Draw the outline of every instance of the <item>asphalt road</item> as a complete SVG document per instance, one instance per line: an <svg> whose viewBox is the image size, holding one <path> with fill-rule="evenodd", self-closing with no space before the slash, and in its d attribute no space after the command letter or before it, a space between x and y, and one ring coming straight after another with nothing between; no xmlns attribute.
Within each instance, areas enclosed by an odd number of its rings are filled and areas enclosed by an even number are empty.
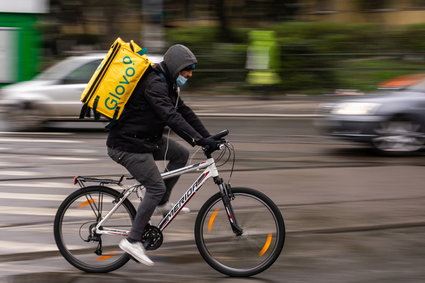
<svg viewBox="0 0 425 283"><path fill-rule="evenodd" d="M235 186L246 186L259 189L268 195L279 205L285 218L288 235L282 255L270 269L250 279L237 279L225 277L212 269L200 258L193 241L193 221L203 201L217 189L208 184L189 204L194 212L176 219L165 232L165 245L151 255L157 266L150 268L131 262L119 270L110 274L86 274L78 271L58 255L52 236L52 220L59 203L76 188L72 183L73 175L111 176L126 172L106 157L104 145L105 133L100 130L71 130L57 128L35 133L0 133L0 144L0 282L244 282L424 282L425 246L423 241L425 229L425 192L423 188L423 155L403 158L390 158L377 155L367 148L328 139L318 135L309 112L304 117L222 117L206 114L205 121L212 132L222 129L224 125L232 131L229 139L235 144L237 161L231 182ZM192 174L182 178L173 195L181 195L194 178ZM226 164L220 168L224 178L229 178L230 165ZM198 151L191 160L196 161L202 157Z"/></svg>

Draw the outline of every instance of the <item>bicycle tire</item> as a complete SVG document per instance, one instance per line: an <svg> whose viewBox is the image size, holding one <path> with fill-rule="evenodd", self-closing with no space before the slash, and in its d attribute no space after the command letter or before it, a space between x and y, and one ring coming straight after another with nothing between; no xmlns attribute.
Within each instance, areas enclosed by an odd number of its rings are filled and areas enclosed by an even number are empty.
<svg viewBox="0 0 425 283"><path fill-rule="evenodd" d="M237 223L243 231L242 235L238 236L232 231L227 214L226 214L220 193L215 194L206 201L199 211L195 224L195 241L200 254L208 264L216 270L224 274L235 277L247 277L260 273L271 266L279 256L283 248L285 239L285 224L281 212L271 199L264 194L254 189L240 187L231 189L234 196L231 201L232 206Z"/></svg>
<svg viewBox="0 0 425 283"><path fill-rule="evenodd" d="M94 241L86 241L90 236L90 227L96 224L99 213L101 211L100 215L105 215L114 205L112 202L120 197L120 193L113 189L103 186L89 186L78 190L69 195L62 203L59 207L54 220L54 235L57 246L61 254L70 264L83 271L93 273L104 273L116 270L128 262L130 256L124 252L118 247L119 237L107 235L99 235L98 238L102 242ZM130 229L136 213L136 210L130 201L126 199L106 223L111 228ZM99 253L99 243L102 243L101 248Z"/></svg>

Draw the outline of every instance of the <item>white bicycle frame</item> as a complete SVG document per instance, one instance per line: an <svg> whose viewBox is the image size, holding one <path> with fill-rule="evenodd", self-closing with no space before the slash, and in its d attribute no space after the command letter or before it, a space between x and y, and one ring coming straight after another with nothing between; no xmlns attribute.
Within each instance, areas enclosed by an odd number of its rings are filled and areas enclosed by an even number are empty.
<svg viewBox="0 0 425 283"><path fill-rule="evenodd" d="M209 178L215 177L219 176L215 161L212 157L205 161L160 174L164 180L165 179L185 174L193 171L197 171L205 168L205 169L174 206L163 218L158 225L158 228L162 231L167 227L182 209ZM101 234L128 236L129 231L110 228L103 226L112 214L113 215L118 208L132 193L137 191L143 185L134 185L126 190L124 194L115 205L99 223L95 226L95 233Z"/></svg>

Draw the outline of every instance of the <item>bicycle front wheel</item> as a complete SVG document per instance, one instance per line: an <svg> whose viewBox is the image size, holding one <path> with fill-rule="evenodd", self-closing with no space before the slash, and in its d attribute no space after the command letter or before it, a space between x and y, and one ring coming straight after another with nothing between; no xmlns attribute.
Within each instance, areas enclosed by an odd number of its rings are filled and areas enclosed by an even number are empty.
<svg viewBox="0 0 425 283"><path fill-rule="evenodd" d="M233 197L231 204L237 224L242 230L242 235L237 235L232 229L220 193L215 194L203 205L197 217L195 225L195 239L199 252L209 265L218 271L227 275L241 277L252 276L265 270L271 266L279 256L283 247L285 238L285 227L283 218L278 208L271 199L261 192L247 188L232 188Z"/></svg>
<svg viewBox="0 0 425 283"><path fill-rule="evenodd" d="M60 252L67 261L79 269L88 272L109 272L121 267L131 258L117 246L121 237L112 235L102 235L95 233L94 228L97 224L115 205L115 201L119 199L120 195L117 191L107 187L101 186L90 186L76 191L67 197L58 209L54 222L54 232L55 240ZM135 208L127 198L110 217L104 224L105 227L121 230L129 231L136 213Z"/></svg>

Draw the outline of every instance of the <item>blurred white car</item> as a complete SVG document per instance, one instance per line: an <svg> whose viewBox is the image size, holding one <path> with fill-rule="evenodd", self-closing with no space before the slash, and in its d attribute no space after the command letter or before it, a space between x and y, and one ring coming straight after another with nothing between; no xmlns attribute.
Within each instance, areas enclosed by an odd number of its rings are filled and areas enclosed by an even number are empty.
<svg viewBox="0 0 425 283"><path fill-rule="evenodd" d="M1 118L6 127L13 130L36 129L41 127L45 122L52 121L78 121L82 105L80 97L92 75L104 57L106 53L97 53L70 57L54 65L38 75L33 79L29 81L17 83L0 89L0 108ZM148 55L149 59L156 64L162 61L162 56L156 55Z"/></svg>

